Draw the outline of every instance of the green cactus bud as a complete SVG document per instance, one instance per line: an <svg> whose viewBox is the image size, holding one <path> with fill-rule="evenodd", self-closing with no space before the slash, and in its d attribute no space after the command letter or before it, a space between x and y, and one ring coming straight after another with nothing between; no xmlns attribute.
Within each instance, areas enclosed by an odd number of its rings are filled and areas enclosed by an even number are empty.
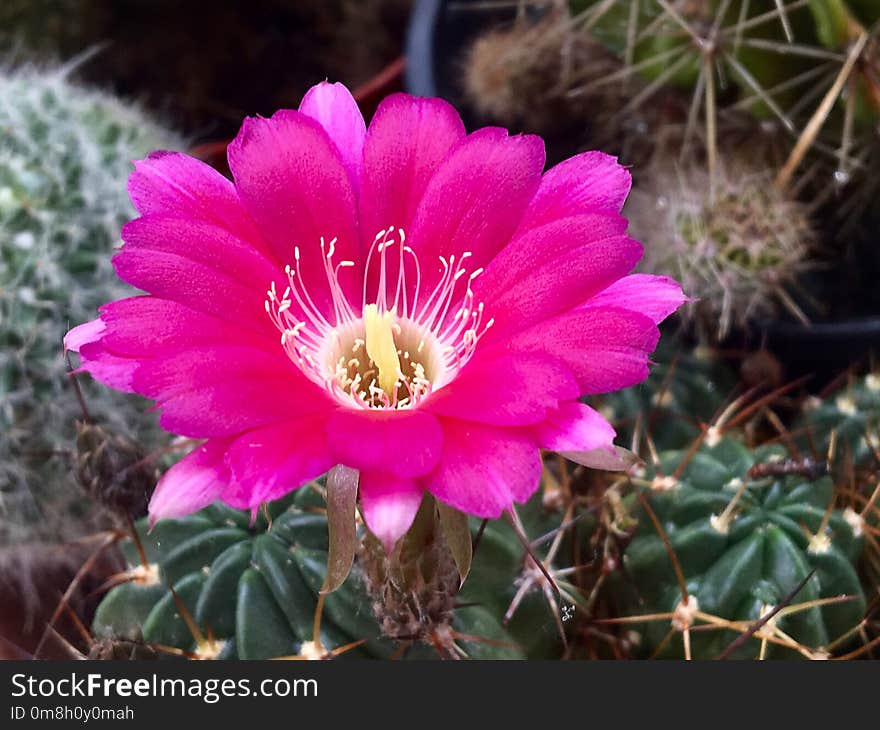
<svg viewBox="0 0 880 730"><path fill-rule="evenodd" d="M798 276L811 265L809 255L816 239L807 206L773 185L773 172L768 169L755 169L754 163L743 158L728 158L719 171L719 178L714 184L706 170L694 165L681 169L674 161L661 160L645 173L641 189L634 191L627 208L633 229L646 245L645 270L668 274L681 281L684 292L696 300L682 309L685 316L708 341L723 340L734 326L745 327L752 321L788 311L791 317L805 319L789 291Z"/></svg>

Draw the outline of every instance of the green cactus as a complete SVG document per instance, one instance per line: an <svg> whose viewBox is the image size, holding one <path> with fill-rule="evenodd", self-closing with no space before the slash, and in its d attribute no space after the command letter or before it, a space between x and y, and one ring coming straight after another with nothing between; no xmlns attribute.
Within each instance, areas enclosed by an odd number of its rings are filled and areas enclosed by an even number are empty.
<svg viewBox="0 0 880 730"><path fill-rule="evenodd" d="M637 505L638 528L623 558L629 580L617 580L614 597L624 614L671 613L673 629L710 623L696 611L728 621L755 622L805 580L804 586L773 621L776 628L803 647L803 653L820 657L862 620L867 603L854 566L863 548L861 517L850 511L830 510L835 490L829 477L815 472L815 465L803 466L802 474L790 473L799 467L786 462L784 452L773 446L752 451L728 436L702 445L682 470L685 451L662 453L657 468L648 469L641 484L650 488L643 494L666 535L680 565L690 601L685 605L673 562L662 539L645 509ZM672 628L668 620L643 623L641 649L647 655L682 656L683 640L664 641ZM691 653L694 658L714 658L739 635L733 630L689 631ZM751 637L732 654L741 658L798 656L795 649L770 642L761 648L762 639ZM806 603L830 598L828 602L792 610Z"/></svg>
<svg viewBox="0 0 880 730"><path fill-rule="evenodd" d="M387 618L393 609L387 592L369 594L367 583L377 581L375 564L366 570L357 565L339 589L325 596L320 627L320 647L314 641L314 619L328 559L328 527L322 499L316 490L306 486L286 498L265 506L251 525L250 515L216 503L189 517L159 521L151 532L144 520L137 526L150 568L144 568L133 543L124 544L132 580L112 589L101 602L92 625L97 640L118 639L177 647L203 658L264 659L298 654L315 658L364 639L363 643L340 655L349 658L390 657L397 647L377 621L374 611ZM456 646L471 658L516 659L524 656L515 639L502 627L493 602L456 607L457 577L455 587L447 586L450 595L436 598L453 615L450 630ZM407 658L429 658L437 654L426 636L426 642L410 648ZM186 607L203 637L195 638L169 587ZM485 571L479 559L474 570ZM411 563L400 562L401 572ZM471 637L488 639L486 644ZM443 627L443 617L435 617Z"/></svg>
<svg viewBox="0 0 880 730"><path fill-rule="evenodd" d="M828 452L834 434L839 452L845 450L855 463L862 464L880 450L880 375L872 373L852 380L826 396L810 396L805 400L801 416L792 429L800 438L804 448L819 450L823 456Z"/></svg>
<svg viewBox="0 0 880 730"><path fill-rule="evenodd" d="M80 87L67 80L68 69L48 72L21 70L0 74L0 308L0 452L0 544L35 538L65 539L84 533L85 510L76 505L77 490L72 485L75 420L83 416L69 381L62 352L62 337L70 326L94 318L101 303L134 293L113 275L109 253L118 240L121 224L135 215L124 186L133 161L156 147L181 147L178 137L143 116L137 109L110 96ZM90 414L116 434L137 438L146 449L162 442L155 420L145 417L146 401L82 383Z"/></svg>

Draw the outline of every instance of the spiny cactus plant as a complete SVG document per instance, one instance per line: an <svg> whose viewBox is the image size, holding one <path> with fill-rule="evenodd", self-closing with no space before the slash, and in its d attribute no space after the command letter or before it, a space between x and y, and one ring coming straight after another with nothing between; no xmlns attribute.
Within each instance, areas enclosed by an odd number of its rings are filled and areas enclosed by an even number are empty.
<svg viewBox="0 0 880 730"><path fill-rule="evenodd" d="M854 123L865 129L860 123L877 117L876 100L869 102L859 88L870 88L871 67L875 60L869 43L857 43L862 34L867 42L876 34L877 8L865 9L858 0L811 0L807 3L722 1L692 2L685 0L638 0L629 4L574 0L571 5L586 17L585 28L623 58L630 70L651 83L639 103L645 102L665 88L679 88L688 99L688 114L679 122L688 127L687 137L699 131L710 159L717 148L717 135L732 112L747 111L761 119L773 119L792 140L805 130L807 120L821 112L823 124L829 121L829 111L836 105L836 118L827 130L853 143ZM827 145L825 153L835 152L839 163L845 167L852 162L849 145ZM851 82L850 92L841 96L842 84L832 93L838 75ZM821 151L822 141L815 135L819 128L803 141ZM820 103L827 92L830 104ZM858 106L861 122L854 117ZM848 54L854 55L847 69Z"/></svg>
<svg viewBox="0 0 880 730"><path fill-rule="evenodd" d="M122 584L112 589L100 604L92 627L97 638L145 642L179 648L195 658L261 659L297 655L309 658L393 656L400 641L408 657L455 656L507 659L524 657L516 639L506 632L491 605L458 606L458 572L440 545L430 554L418 550L425 545L425 520L416 523L420 532L405 549L409 553L390 567L379 544L368 538L362 553L363 570L357 567L339 589L318 598L325 580L328 557L328 522L318 490L306 486L285 499L267 505L251 524L250 515L216 503L189 517L159 521L150 533L144 520L137 525L144 556L139 555L133 542L123 546L131 566ZM418 605L418 601L434 602L436 606Z"/></svg>
<svg viewBox="0 0 880 730"><path fill-rule="evenodd" d="M619 615L651 615L641 625L641 650L645 655L717 657L745 628L787 602L759 631L730 654L743 658L768 657L824 657L844 645L865 614L866 600L854 567L864 543L860 516L833 508L834 486L819 464L790 460L782 449L773 446L750 450L730 436L709 439L697 450L667 452L637 480L644 498L634 510L639 526L623 558L630 584L622 580L616 584Z"/></svg>
<svg viewBox="0 0 880 730"><path fill-rule="evenodd" d="M868 172L879 151L880 89L880 14L873 4L854 0L811 0L807 2L750 2L743 0L636 0L626 3L597 0L570 0L564 9L557 3L531 3L545 19L536 23L522 16L512 31L494 31L475 44L463 83L477 106L508 99L535 115L553 106L541 103L550 92L564 111L553 111L552 117L578 118L590 132L582 144L616 151L625 163L634 163L635 190L628 207L629 216L647 223L640 232L655 260L644 262L644 271L673 272L684 278L685 290L701 301L688 311L705 313L701 334L712 341L761 319L781 317L802 321L828 315L824 293L806 294L804 271L816 268L811 286L841 286L832 273L875 253L860 243L874 227L860 222L869 208L876 210L876 177ZM824 209L838 221L821 232L810 216L835 195L839 197ZM496 56L515 60L509 65L487 63L488 48L506 43L514 50ZM571 48L605 48L602 64L586 60ZM592 103L605 97L614 103ZM517 79L531 80L518 88Z"/></svg>
<svg viewBox="0 0 880 730"><path fill-rule="evenodd" d="M880 450L880 376L875 372L856 378L852 378L842 386L827 394L809 397L804 401L802 414L792 430L800 437L805 448L811 448L825 454L831 445L832 436L836 440L835 448L841 452L846 451L848 456L857 464L863 463Z"/></svg>
<svg viewBox="0 0 880 730"><path fill-rule="evenodd" d="M77 86L68 79L69 68L54 71L20 70L0 73L0 355L0 542L13 543L32 538L64 539L84 532L85 510L77 508L74 478L75 421L84 417L70 384L61 341L70 324L93 318L99 303L132 293L112 273L109 254L118 239L121 224L135 215L124 188L132 162L154 148L182 146L179 137L145 117L134 107L107 95ZM121 437L135 437L145 450L162 442L142 401L83 383L89 414Z"/></svg>
<svg viewBox="0 0 880 730"><path fill-rule="evenodd" d="M539 22L519 21L508 27L495 28L478 38L468 50L464 65L463 88L466 99L481 116L509 126L552 135L588 132L591 139L604 141L609 135L608 118L626 101L620 85L611 84L600 87L596 92L569 96L568 92L573 83L582 82L585 74L592 78L603 78L621 71L620 61L590 35L572 33L572 20L563 3L558 3Z"/></svg>
<svg viewBox="0 0 880 730"><path fill-rule="evenodd" d="M675 276L694 301L682 311L709 340L725 338L733 326L745 327L752 320L771 317L786 309L796 318L806 319L790 292L801 274L811 266L810 255L817 239L809 214L809 208L773 184L772 170L754 170L754 163L735 158L726 160L724 170L714 184L705 168L694 165L682 168L673 160L657 160L627 207L633 230L646 243L645 269Z"/></svg>

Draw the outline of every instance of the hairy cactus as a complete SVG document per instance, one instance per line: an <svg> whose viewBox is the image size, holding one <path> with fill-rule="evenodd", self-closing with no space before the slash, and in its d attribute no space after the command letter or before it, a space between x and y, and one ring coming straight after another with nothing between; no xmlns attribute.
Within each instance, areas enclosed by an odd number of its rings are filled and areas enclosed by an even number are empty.
<svg viewBox="0 0 880 730"><path fill-rule="evenodd" d="M16 542L31 538L63 539L83 533L75 505L77 492L73 484L76 419L84 417L69 380L62 352L62 337L71 324L94 318L98 304L132 293L111 273L109 253L117 241L121 224L135 215L124 188L132 162L154 148L180 146L178 137L147 119L131 105L70 83L64 71L22 70L0 74L0 234L4 240L0 260L0 432L0 542ZM82 383L89 413L114 433L136 438L147 449L161 439L152 419L145 416L146 402Z"/></svg>
<svg viewBox="0 0 880 730"><path fill-rule="evenodd" d="M749 625L786 602L761 630L732 652L741 658L823 656L841 647L865 614L866 600L854 566L863 548L863 527L858 514L832 509L835 488L819 463L788 460L780 449L765 446L753 452L728 436L689 454L682 451L662 453L658 464L644 475L645 499L653 516L641 505L635 511L639 525L623 561L632 582L619 581L617 587L621 609L631 614L661 614L660 620L644 622L641 646L646 655L682 655L683 650L695 658L714 658ZM676 630L687 636L671 641ZM676 577L678 563L684 585Z"/></svg>
<svg viewBox="0 0 880 730"><path fill-rule="evenodd" d="M339 654L349 658L388 657L396 651L396 640L412 645L407 657L449 656L464 655L476 658L522 658L522 652L487 607L476 605L457 608L458 576L454 566L442 560L443 546L436 547L442 558L436 563L429 554L414 553L393 566L394 575L388 580L388 565L379 545L366 538L366 566L356 567L340 588L323 597L321 612L317 609L328 558L328 527L322 500L316 490L306 486L285 499L267 505L251 524L250 515L216 503L187 518L159 521L150 533L144 520L137 525L147 562L145 566L132 542L123 547L131 564L127 582L112 589L100 604L92 626L97 639L118 639L177 647L198 658L261 659L295 655L318 659ZM436 602L437 611L417 605L420 598ZM404 573L415 593L405 591ZM429 575L432 566L441 568L435 576Z"/></svg>
<svg viewBox="0 0 880 730"><path fill-rule="evenodd" d="M805 319L790 293L799 275L812 265L809 257L816 240L808 207L774 186L770 170L755 171L743 160L733 160L725 165L719 181L713 184L706 170L697 166L681 169L672 161L656 162L627 206L634 232L645 242L648 258L642 266L653 272L668 273L681 281L685 291L696 300L682 310L708 339L724 339L733 326L745 327L750 321L775 315L787 309L794 318Z"/></svg>
<svg viewBox="0 0 880 730"><path fill-rule="evenodd" d="M610 116L626 101L619 84L603 85L594 92L571 96L567 93L575 80L600 79L622 71L620 61L591 36L572 32L572 20L564 8L557 7L538 22L521 20L508 27L496 28L477 38L468 51L463 68L463 88L466 99L480 115L510 127L551 135L571 135L588 131L590 138L614 144L619 138L618 130L611 134Z"/></svg>

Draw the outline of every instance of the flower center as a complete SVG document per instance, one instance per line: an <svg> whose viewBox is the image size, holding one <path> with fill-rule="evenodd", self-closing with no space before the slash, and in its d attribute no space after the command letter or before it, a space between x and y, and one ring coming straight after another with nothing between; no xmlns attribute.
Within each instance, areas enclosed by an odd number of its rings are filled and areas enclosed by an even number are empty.
<svg viewBox="0 0 880 730"><path fill-rule="evenodd" d="M351 260L333 264L336 238L327 245L321 238L321 253L332 302L332 316L326 316L315 304L303 281L300 248L294 247L295 266L286 266L287 286L280 296L274 281L268 291L265 309L281 333L281 344L303 373L348 406L373 409L411 409L434 390L448 383L471 357L481 337L494 321L483 321L483 303L475 303L471 284L483 269L468 272L462 264L472 255L466 251L459 259L440 257L441 279L426 297L420 292L421 272L417 255L407 243L402 229L390 228L377 234L366 260L360 312L354 311L339 282L339 270L356 266ZM370 264L375 259L379 268L373 296L368 296ZM407 277L415 277L414 287L407 286Z"/></svg>

